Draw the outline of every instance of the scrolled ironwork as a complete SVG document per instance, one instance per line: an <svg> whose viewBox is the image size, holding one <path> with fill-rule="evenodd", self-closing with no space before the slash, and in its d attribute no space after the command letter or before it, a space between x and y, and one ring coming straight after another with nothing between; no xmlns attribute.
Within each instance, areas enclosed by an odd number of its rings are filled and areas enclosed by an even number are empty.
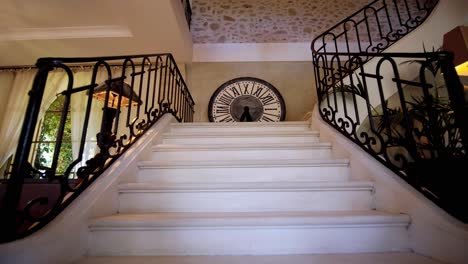
<svg viewBox="0 0 468 264"><path fill-rule="evenodd" d="M318 97L319 112L324 121L358 145L446 211L463 222L468 223L468 207L465 202L468 198L465 190L468 180L465 174L468 157L468 105L465 101L464 90L452 63L452 54L444 52L400 53L381 53L387 48L424 22L438 3L438 0L375 0L314 39L312 45L314 70Z"/></svg>
<svg viewBox="0 0 468 264"><path fill-rule="evenodd" d="M373 56L375 61L372 67L365 64L361 59L347 65L348 69L336 62L336 68L330 68L329 65L315 64L317 83L319 103L319 111L323 119L337 130L360 146L366 151L451 214L464 222L468 222L468 209L465 203L467 193L458 186L467 186L467 180L462 169L468 161L467 104L464 100L463 87L450 62L449 54L441 52L429 53L333 53L328 55L335 57L346 55L356 58ZM330 76L343 76L332 84L328 80ZM450 185L444 177L445 173L450 174ZM350 74L350 70L356 71Z"/></svg>
<svg viewBox="0 0 468 264"><path fill-rule="evenodd" d="M423 23L438 3L438 0L374 0L359 10L343 20L314 39L311 46L314 54L329 54L333 52L340 53L366 53L373 52L380 53ZM363 57L364 62L370 60L373 56Z"/></svg>
<svg viewBox="0 0 468 264"><path fill-rule="evenodd" d="M128 149L154 124L166 113L170 113L180 122L192 122L194 101L175 61L171 54L152 54L147 55L89 58L42 58L37 61L38 72L30 93L30 98L11 174L6 184L6 191L2 201L1 220L1 242L8 242L29 235L47 224L91 184L119 157ZM66 88L59 94L65 97L56 133L55 144L51 157L51 167L40 166L35 155L31 155L31 147L33 136L41 128L36 126L40 110L43 105L43 96L51 73L62 73L66 81ZM58 171L58 164L65 162L59 159L63 150L61 146L65 133L65 125L68 115L76 114L76 109L71 112L71 103L82 99L83 117L73 124L83 128L76 133L77 141L73 147L76 152L63 171ZM90 68L89 74L79 80L88 82L85 86L74 87L79 77L72 69L76 65L85 65ZM38 175L35 181L24 181L33 175ZM89 128L92 123L99 123L101 128ZM93 153L90 157L84 153ZM95 137L96 141L87 139ZM28 191L21 191L27 187ZM54 197L49 197L53 193Z"/></svg>

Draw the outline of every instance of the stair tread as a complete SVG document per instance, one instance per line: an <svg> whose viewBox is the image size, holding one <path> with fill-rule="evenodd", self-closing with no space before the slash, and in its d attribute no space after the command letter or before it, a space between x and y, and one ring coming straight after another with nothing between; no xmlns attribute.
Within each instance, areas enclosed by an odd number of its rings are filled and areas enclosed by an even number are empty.
<svg viewBox="0 0 468 264"><path fill-rule="evenodd" d="M196 213L158 213L136 214L117 214L93 219L88 226L92 229L119 227L125 228L152 227L190 227L241 226L302 226L306 225L317 226L358 225L408 225L410 221L410 216L402 214L396 214L369 210L367 211L328 211L296 212L230 212L212 213L208 212Z"/></svg>
<svg viewBox="0 0 468 264"><path fill-rule="evenodd" d="M153 182L149 183L145 182L141 183L125 183L119 185L119 191L122 192L168 191L185 191L189 190L198 191L269 191L311 191L315 190L320 191L324 191L337 190L341 191L352 190L360 190L371 191L374 187L374 183L370 181L346 181L340 182L335 182L219 182L197 183L161 183Z"/></svg>
<svg viewBox="0 0 468 264"><path fill-rule="evenodd" d="M247 122L225 123L205 122L183 123L172 123L171 126L174 127L261 127L294 126L309 126L310 122L302 121L283 121L281 122Z"/></svg>
<svg viewBox="0 0 468 264"><path fill-rule="evenodd" d="M301 166L309 167L316 166L349 166L349 159L334 159L270 159L248 160L188 160L166 161L151 160L149 161L140 161L137 165L141 168L162 167L166 166L173 167L241 167L266 167Z"/></svg>
<svg viewBox="0 0 468 264"><path fill-rule="evenodd" d="M238 131L220 132L222 131L214 132L183 132L171 131L163 134L164 138L190 137L208 138L211 137L235 137L239 138L246 137L272 136L289 137L299 137L308 136L319 137L319 131Z"/></svg>
<svg viewBox="0 0 468 264"><path fill-rule="evenodd" d="M238 144L189 144L191 145L183 144L158 144L153 146L153 151L159 151L182 150L186 151L195 150L217 150L221 151L228 150L250 150L289 149L312 149L323 148L330 149L332 146L332 144L327 142L320 142L316 143L273 143L275 144L267 143Z"/></svg>
<svg viewBox="0 0 468 264"><path fill-rule="evenodd" d="M217 264L221 263L226 264L258 264L262 263L277 264L282 264L286 263L293 264L310 264L314 263L329 264L345 263L350 264L393 264L397 263L402 264L439 264L443 263L421 255L413 253L387 252L388 253L332 254L287 255L239 256L164 256L160 257L150 256L140 256L136 257L132 256L102 257L84 257L73 264L106 264L110 263L117 264L147 264L151 263L168 264Z"/></svg>

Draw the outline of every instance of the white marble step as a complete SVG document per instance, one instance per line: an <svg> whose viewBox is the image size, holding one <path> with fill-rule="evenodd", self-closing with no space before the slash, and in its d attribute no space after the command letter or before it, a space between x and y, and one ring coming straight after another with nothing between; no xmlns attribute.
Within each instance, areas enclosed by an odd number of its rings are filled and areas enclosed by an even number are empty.
<svg viewBox="0 0 468 264"><path fill-rule="evenodd" d="M343 264L443 264L443 263L418 254L410 253L403 253L395 252L393 253L372 253L350 254L324 254L302 255L279 255L257 256L160 256L132 257L127 256L117 257L85 257L72 264L157 264L249 264Z"/></svg>
<svg viewBox="0 0 468 264"><path fill-rule="evenodd" d="M257 132L264 131L262 132L273 131L306 131L310 130L309 125L310 127L310 122L272 122L268 123L264 122L240 123L204 123L175 123L171 124L171 132L190 132L201 133L224 132Z"/></svg>
<svg viewBox="0 0 468 264"><path fill-rule="evenodd" d="M227 213L166 213L144 214L120 214L95 219L90 223L89 256L111 256L204 255L249 255L335 253L348 253L409 251L407 228L410 220L408 216L390 214L373 211L311 212Z"/></svg>
<svg viewBox="0 0 468 264"><path fill-rule="evenodd" d="M276 143L280 144L293 143L319 143L319 133L316 131L281 131L239 132L227 131L229 132L207 132L199 133L191 132L178 133L174 132L164 134L162 142L164 144L240 144L263 143L268 143L272 144Z"/></svg>
<svg viewBox="0 0 468 264"><path fill-rule="evenodd" d="M331 143L306 143L272 144L264 143L262 144L192 144L188 145L184 144L163 144L155 145L152 149L152 153L151 158L155 160L193 160L236 159L271 159L278 158L289 159L328 158L332 156L331 149Z"/></svg>
<svg viewBox="0 0 468 264"><path fill-rule="evenodd" d="M296 159L292 160L284 159L272 159L270 160L201 160L157 161L143 161L138 164L139 169L137 180L141 182L246 182L285 181L341 181L349 179L349 160L345 159Z"/></svg>
<svg viewBox="0 0 468 264"><path fill-rule="evenodd" d="M301 211L368 210L372 208L374 186L372 182L360 181L353 182L301 182L225 183L200 183L170 184L156 183L152 184L146 183L136 183L120 184L119 189L119 213L128 213L171 212L250 212Z"/></svg>

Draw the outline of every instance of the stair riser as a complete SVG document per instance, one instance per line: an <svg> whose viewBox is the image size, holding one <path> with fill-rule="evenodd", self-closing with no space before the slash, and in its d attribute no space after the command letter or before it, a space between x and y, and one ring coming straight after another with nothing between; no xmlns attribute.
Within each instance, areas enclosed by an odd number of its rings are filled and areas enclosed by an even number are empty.
<svg viewBox="0 0 468 264"><path fill-rule="evenodd" d="M224 167L216 168L211 167L191 168L186 167L182 168L165 168L139 169L138 182L191 182L195 183L200 182L251 182L292 181L341 181L349 179L349 167L345 166L302 167L277 167L273 168L269 167L239 168L228 168Z"/></svg>
<svg viewBox="0 0 468 264"><path fill-rule="evenodd" d="M309 127L305 126L276 126L254 127L244 127L240 126L236 127L219 127L215 126L209 127L198 127L194 126L190 127L184 127L179 126L171 128L171 132L176 133L214 133L218 132L223 133L228 133L243 132L241 133L250 132L254 133L263 132L294 132L307 131L311 131Z"/></svg>
<svg viewBox="0 0 468 264"><path fill-rule="evenodd" d="M123 231L115 230L91 232L89 254L93 256L100 256L177 255L265 255L327 253L352 253L375 252L409 251L407 231L405 226L339 226L311 228L302 226L290 227L266 227L260 228L253 226L249 227L215 228L204 228L195 229L191 227L154 230L129 230Z"/></svg>
<svg viewBox="0 0 468 264"><path fill-rule="evenodd" d="M298 143L319 143L319 138L315 136L262 136L254 137L256 136L248 137L215 137L217 136L209 137L202 137L180 136L175 137L173 136L163 138L163 144L250 144L263 143L272 144L279 143L277 144Z"/></svg>
<svg viewBox="0 0 468 264"><path fill-rule="evenodd" d="M158 193L142 192L128 192L120 193L119 198L120 204L119 213L145 213L168 212L257 212L302 211L366 210L371 209L372 194L370 190L321 190L319 191L237 191L185 192L162 192Z"/></svg>
<svg viewBox="0 0 468 264"><path fill-rule="evenodd" d="M270 150L225 150L221 149L217 150L182 150L178 151L172 150L171 151L157 150L152 152L152 159L155 160L165 161L180 160L245 160L262 159L306 159L308 158L313 159L326 158L331 157L331 148L317 148L314 149L295 150L291 149L282 150L284 149Z"/></svg>

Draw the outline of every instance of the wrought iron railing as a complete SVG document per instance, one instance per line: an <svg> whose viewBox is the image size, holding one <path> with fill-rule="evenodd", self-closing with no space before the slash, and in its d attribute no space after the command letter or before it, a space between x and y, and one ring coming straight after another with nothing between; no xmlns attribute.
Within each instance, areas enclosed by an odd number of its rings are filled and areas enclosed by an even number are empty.
<svg viewBox="0 0 468 264"><path fill-rule="evenodd" d="M181 0L185 11L185 14L189 29L191 28L192 14L192 10L190 0Z"/></svg>
<svg viewBox="0 0 468 264"><path fill-rule="evenodd" d="M404 53L380 53L385 49L423 22L439 1L396 0L392 1L373 1L373 2L318 37L312 43L314 67L318 97L319 111L323 119L338 131L358 145L446 211L463 222L468 223L468 195L465 189L468 185L466 170L468 162L468 109L465 100L463 87L452 63L453 55L445 52ZM368 36L365 42L363 36Z"/></svg>
<svg viewBox="0 0 468 264"><path fill-rule="evenodd" d="M380 53L411 32L426 20L438 3L438 0L374 0L359 10L315 38L312 43L312 49L315 54L323 54L340 52L345 53ZM364 62L369 60L374 56L370 55L367 57L361 57ZM349 63L349 57L347 61L342 61L343 65Z"/></svg>
<svg viewBox="0 0 468 264"><path fill-rule="evenodd" d="M32 88L29 94L30 98L11 172L7 182L0 183L2 199L1 218L1 242L8 242L28 235L39 229L52 220L149 129L154 124L166 113L171 113L179 122L191 122L193 118L194 102L175 61L171 54L153 54L149 55L91 58L47 58L39 59L36 65L38 69ZM44 131L46 126L41 127L37 126L44 105L44 95L50 89L55 89L59 91L61 114L54 123L53 138L46 142L53 141L53 146L39 153L33 153L32 143L36 140L34 136L40 130ZM71 147L66 148L64 141L68 136Z"/></svg>

